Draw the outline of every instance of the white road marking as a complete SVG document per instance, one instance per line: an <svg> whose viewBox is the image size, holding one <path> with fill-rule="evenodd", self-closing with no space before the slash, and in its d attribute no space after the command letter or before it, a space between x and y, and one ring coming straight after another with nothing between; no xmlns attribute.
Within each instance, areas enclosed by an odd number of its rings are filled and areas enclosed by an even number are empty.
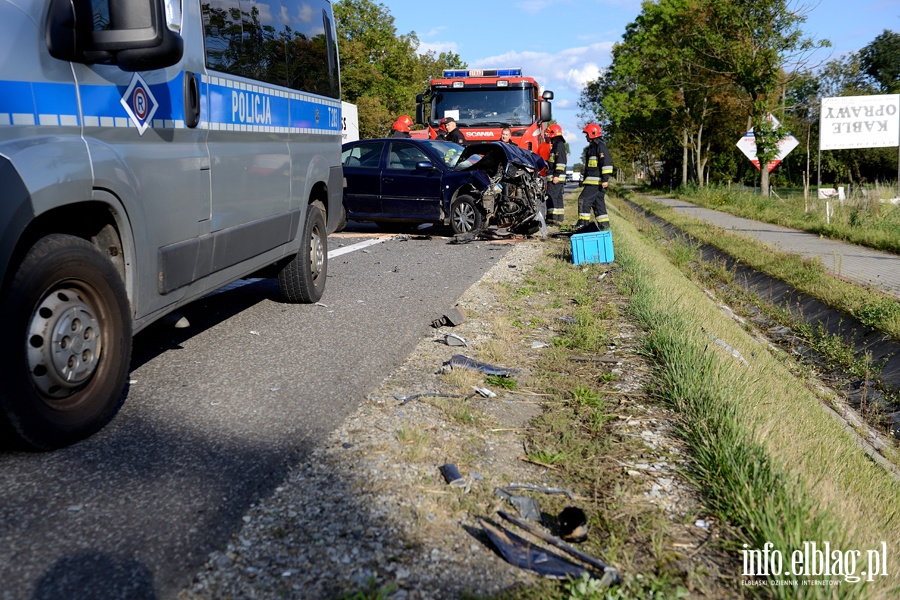
<svg viewBox="0 0 900 600"><path fill-rule="evenodd" d="M327 255L329 259L345 254L362 249L366 247L381 243L394 238L392 235L391 237L377 238L361 242L348 246L329 251Z"/></svg>

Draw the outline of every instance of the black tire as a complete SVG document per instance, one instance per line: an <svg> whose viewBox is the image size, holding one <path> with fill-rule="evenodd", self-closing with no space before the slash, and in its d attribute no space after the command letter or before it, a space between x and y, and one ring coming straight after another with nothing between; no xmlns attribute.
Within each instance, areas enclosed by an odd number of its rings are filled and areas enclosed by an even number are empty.
<svg viewBox="0 0 900 600"><path fill-rule="evenodd" d="M475 203L474 199L469 196L463 195L457 198L453 203L451 207L451 226L454 233L459 234L472 233L480 231L483 226L483 216L480 210Z"/></svg>
<svg viewBox="0 0 900 600"><path fill-rule="evenodd" d="M335 232L339 232L343 231L346 227L348 219L346 209L342 202L341 206L339 220L335 230Z"/></svg>
<svg viewBox="0 0 900 600"><path fill-rule="evenodd" d="M132 344L132 323L128 299L121 276L111 261L91 243L73 236L54 234L40 239L25 255L0 306L10 337L0 350L0 418L13 439L13 446L37 450L47 450L65 446L92 435L108 423L118 411L125 397L123 390L129 369Z"/></svg>
<svg viewBox="0 0 900 600"><path fill-rule="evenodd" d="M289 302L310 303L318 301L324 292L327 273L327 234L322 210L314 203L308 207L304 225L300 252L282 269L278 276L279 283L282 294Z"/></svg>

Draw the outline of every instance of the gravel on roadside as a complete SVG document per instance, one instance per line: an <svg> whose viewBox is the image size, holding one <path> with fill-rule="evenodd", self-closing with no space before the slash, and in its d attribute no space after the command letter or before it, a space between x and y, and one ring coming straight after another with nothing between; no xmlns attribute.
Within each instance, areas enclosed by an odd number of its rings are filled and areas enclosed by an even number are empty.
<svg viewBox="0 0 900 600"><path fill-rule="evenodd" d="M272 495L253 505L243 518L244 525L221 550L212 552L189 586L180 592L178 600L300 598L334 598L364 589L387 591L386 597L404 600L492 595L515 586L533 584L538 576L507 563L489 546L476 518L493 516L498 509L515 512L491 491L514 482L543 486L566 487L547 469L523 460L522 431L541 410L540 399L514 390L499 390L496 398L477 398L477 408L492 420L488 426L473 427L449 418L446 407L454 398L441 398L444 409L428 394L453 392L441 378L441 367L455 354L465 354L492 337L490 314L496 303L492 283L520 281L545 251L540 240L515 243L508 253L458 300L469 316L461 326L433 328L407 359L360 403L359 409L328 437L328 442L295 467ZM670 516L678 538L672 542L693 560L703 560L702 550L716 533L711 519L692 519L699 511L696 493L680 474L685 458L662 410L628 399L641 397L648 369L619 367L615 387L628 411L615 424L622 435L636 437L644 444L640 453L616 467L633 490L633 501L655 507ZM621 327L614 352L634 359L638 333ZM453 462L465 478L464 487L451 487L442 479L439 466ZM470 347L446 345L448 332L462 337ZM540 352L540 343L523 349L523 354Z"/></svg>

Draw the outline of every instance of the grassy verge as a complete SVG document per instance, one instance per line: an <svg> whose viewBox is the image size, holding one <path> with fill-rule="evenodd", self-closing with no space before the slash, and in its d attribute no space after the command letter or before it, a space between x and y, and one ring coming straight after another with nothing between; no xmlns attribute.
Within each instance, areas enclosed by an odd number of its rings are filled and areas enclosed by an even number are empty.
<svg viewBox="0 0 900 600"><path fill-rule="evenodd" d="M720 249L754 269L783 281L798 291L818 299L835 308L852 315L868 326L883 332L896 339L900 339L900 302L888 295L840 280L829 273L818 262L775 250L747 237L732 233L704 222L681 215L645 196L638 194L628 194L627 198L649 212L669 222L696 239Z"/></svg>
<svg viewBox="0 0 900 600"><path fill-rule="evenodd" d="M860 563L831 578L841 584L829 587L802 585L812 577L782 574L761 578L798 584L763 588L762 595L786 598L823 598L890 597L897 592L900 578L891 564L887 576L872 576L873 581L852 582L865 568L866 552L887 546L889 562L900 538L900 483L866 457L853 439L822 406L818 398L774 355L724 314L672 265L656 241L641 234L613 208L617 272L610 277L629 299L628 316L646 332L641 350L654 364L654 396L676 414L677 430L692 452L689 474L717 515L736 529L730 550L741 570L742 550L762 550L766 544L788 559L807 545L828 543L846 554L861 551ZM572 268L561 242L554 242L548 261L534 272L526 290L507 290L506 329L523 330L555 319L552 303L547 314L531 314L525 321L515 297L549 295L560 298L556 306L576 305L576 318L534 371L530 387L553 398L528 441L532 457L552 465L556 473L577 485L582 494L597 500L594 522L606 534L604 556L637 566L636 547L652 545L652 517L645 515L622 522L606 518L617 501L615 482L596 467L610 452L606 424L614 410L597 369L577 372L570 363L571 353L601 352L610 321L619 318L597 287L599 267ZM608 598L673 598L681 587L695 587L702 574L666 571L667 553L661 548L644 557L646 578L627 580L624 588L609 592ZM605 597L574 591L571 583L558 597ZM544 587L530 595L520 591L516 597L546 597ZM747 365L739 361L725 346L746 357Z"/></svg>
<svg viewBox="0 0 900 600"><path fill-rule="evenodd" d="M843 202L833 199L830 203L832 212L827 219L825 215L825 200L804 200L802 195L788 195L767 197L751 192L721 186L703 187L692 186L677 192L679 197L705 207L726 212L747 218L777 224L876 249L900 254L900 206L886 203L875 197L849 199ZM895 194L896 188L889 190Z"/></svg>

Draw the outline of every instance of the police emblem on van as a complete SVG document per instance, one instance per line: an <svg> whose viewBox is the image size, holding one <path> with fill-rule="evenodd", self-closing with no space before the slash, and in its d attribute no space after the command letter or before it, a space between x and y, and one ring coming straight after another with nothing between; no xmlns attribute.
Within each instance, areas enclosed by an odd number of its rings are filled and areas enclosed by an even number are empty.
<svg viewBox="0 0 900 600"><path fill-rule="evenodd" d="M152 93L148 84L135 72L129 85L120 101L141 136L147 129L159 105Z"/></svg>

